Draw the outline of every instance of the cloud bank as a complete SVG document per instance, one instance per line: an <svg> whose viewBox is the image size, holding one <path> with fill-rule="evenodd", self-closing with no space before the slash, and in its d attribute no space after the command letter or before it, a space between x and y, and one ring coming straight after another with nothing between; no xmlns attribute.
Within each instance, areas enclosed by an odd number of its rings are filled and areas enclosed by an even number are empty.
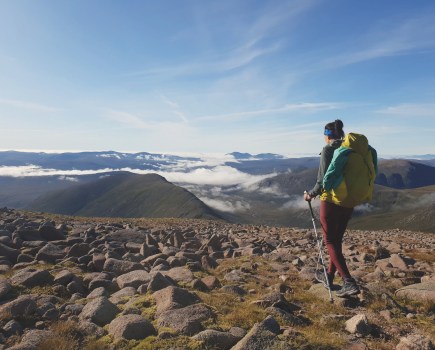
<svg viewBox="0 0 435 350"><path fill-rule="evenodd" d="M274 174L264 175L249 175L229 166L220 165L213 168L196 168L189 172L173 171L162 171L146 170L127 168L121 168L117 169L109 168L94 170L62 170L42 168L34 165L28 165L26 166L0 166L0 176L15 177L40 176L61 176L68 177L84 175L88 175L111 172L126 171L138 174L157 174L165 177L168 181L181 184L209 185L214 186L226 186L241 185L247 188L264 179Z"/></svg>

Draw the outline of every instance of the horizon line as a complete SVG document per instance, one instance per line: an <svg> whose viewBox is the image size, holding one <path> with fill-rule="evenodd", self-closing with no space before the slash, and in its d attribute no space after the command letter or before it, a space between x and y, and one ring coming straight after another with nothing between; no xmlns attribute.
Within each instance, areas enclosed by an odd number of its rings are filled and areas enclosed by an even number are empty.
<svg viewBox="0 0 435 350"><path fill-rule="evenodd" d="M251 155L266 154L271 154L283 156L289 158L319 157L316 155L310 154L286 153L264 152L244 152L240 151L224 152L187 152L177 151L173 152L153 151L135 151L129 150L125 151L119 150L70 150L36 149L0 149L0 152L39 153L53 154L76 153L108 152L131 154L144 153L190 157L209 156L216 156L214 157L231 155L231 153L247 153ZM418 159L418 157L425 157L429 156L435 158L435 154L429 153L423 154L410 154L406 155L402 154L395 154L380 155L379 158L395 159L404 158L409 158Z"/></svg>

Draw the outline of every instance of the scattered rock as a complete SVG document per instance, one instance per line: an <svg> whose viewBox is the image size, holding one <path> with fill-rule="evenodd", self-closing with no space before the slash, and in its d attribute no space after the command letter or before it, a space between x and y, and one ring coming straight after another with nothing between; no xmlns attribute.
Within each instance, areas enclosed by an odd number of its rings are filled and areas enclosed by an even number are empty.
<svg viewBox="0 0 435 350"><path fill-rule="evenodd" d="M208 329L199 333L192 337L194 340L198 340L203 342L205 346L212 347L216 349L223 350L227 350L232 348L235 344L241 339L228 332L224 332Z"/></svg>
<svg viewBox="0 0 435 350"><path fill-rule="evenodd" d="M99 297L89 302L83 309L80 315L82 319L88 320L100 326L104 326L112 321L120 311L117 306L112 303L105 297Z"/></svg>
<svg viewBox="0 0 435 350"><path fill-rule="evenodd" d="M189 283L194 279L194 275L191 271L184 267L176 267L166 271L161 271L162 275L170 277L173 281L180 282Z"/></svg>
<svg viewBox="0 0 435 350"><path fill-rule="evenodd" d="M143 269L143 266L141 264L128 261L120 260L112 258L110 258L105 261L103 269L105 271L111 272L116 274L117 275L122 275L132 271L139 270Z"/></svg>
<svg viewBox="0 0 435 350"><path fill-rule="evenodd" d="M421 335L415 334L411 334L410 336L404 337L401 338L399 343L396 347L395 349L398 350L431 350L435 349L431 341L426 337Z"/></svg>
<svg viewBox="0 0 435 350"><path fill-rule="evenodd" d="M146 338L148 336L157 334L157 333L153 325L147 320L141 316L133 314L129 314L118 317L111 321L108 328L109 334L113 335L114 338L117 339L123 338L129 340L133 339L137 340Z"/></svg>
<svg viewBox="0 0 435 350"><path fill-rule="evenodd" d="M15 263L17 262L17 259L20 253L20 251L16 249L9 247L8 246L1 243L0 244L0 256L3 256L7 258L10 262Z"/></svg>
<svg viewBox="0 0 435 350"><path fill-rule="evenodd" d="M16 273L11 279L12 284L19 285L30 288L38 286L43 286L52 283L54 278L47 270L39 270L28 268L30 269L24 269Z"/></svg>
<svg viewBox="0 0 435 350"><path fill-rule="evenodd" d="M169 327L175 330L181 334L191 336L203 330L202 322L215 317L215 315L210 308L203 304L195 304L177 309L172 309L162 312L157 319L158 325L161 327Z"/></svg>
<svg viewBox="0 0 435 350"><path fill-rule="evenodd" d="M405 287L399 289L395 292L395 296L403 298L403 297L418 301L426 301L435 302L435 281L426 282L409 285Z"/></svg>
<svg viewBox="0 0 435 350"><path fill-rule="evenodd" d="M3 301L6 296L7 296L11 289L12 288L10 282L6 280L0 280L0 302Z"/></svg>
<svg viewBox="0 0 435 350"><path fill-rule="evenodd" d="M366 315L362 314L359 314L346 321L345 326L346 331L347 331L352 334L359 333L357 334L365 335L369 335L371 331L371 328L368 322Z"/></svg>
<svg viewBox="0 0 435 350"><path fill-rule="evenodd" d="M88 254L88 253L91 249L91 247L89 244L85 243L76 243L69 249L68 254L69 257L81 257Z"/></svg>
<svg viewBox="0 0 435 350"><path fill-rule="evenodd" d="M15 320L10 320L3 328L3 330L8 337L15 335L21 335L23 331L23 328L20 323Z"/></svg>
<svg viewBox="0 0 435 350"><path fill-rule="evenodd" d="M310 287L310 295L295 304L285 299L301 292L301 279L313 281L317 254L313 231L250 225L231 225L220 222L153 220L132 221L107 219L107 223L93 223L91 218L80 220L69 218L57 225L40 213L34 214L0 208L0 273L6 273L0 280L0 313L1 317L0 350L13 335L24 333L23 341L11 349L38 349L38 335L50 336L50 324L56 320L77 322L79 329L77 336L82 348L84 337L101 337L109 333L112 338L124 342L139 340L157 333L150 321L159 327L158 339L175 338L171 343L177 344L177 336L186 335L204 343L203 347L219 349L292 349L304 339L303 330L295 330L312 324L307 307L315 311L319 303L328 303L329 293L320 283ZM426 321L428 305L433 302L434 265L427 258L434 250L434 240L426 234L396 230L380 231L354 231L345 238L344 250L351 270L361 284L361 295L342 299L332 295L336 304L347 309L345 315L359 313L346 322L346 331L338 326L334 332L347 343L343 348L349 350L368 350L361 338L370 335L374 347L385 339L390 345L399 343L396 349L423 349L434 348L429 339L415 333L426 330L416 319ZM217 312L224 312L217 300L213 300L216 311L202 302L212 297L246 301L247 290L251 301L253 295L259 295L253 303L270 316L248 331L234 326L228 332L220 329L203 329L206 325L213 328ZM326 313L318 324L324 330L346 321L345 316ZM366 318L373 314L369 305L374 302L384 306L377 320L385 324L385 328L369 324ZM403 306L389 295L396 288L396 296L426 303L416 309ZM37 294L19 295L39 286L33 292L53 293L49 295ZM274 317L284 324L280 329ZM246 257L257 255L255 262ZM154 300L147 298L150 291ZM282 280L272 279L272 274ZM234 264L227 258L235 258ZM52 264L48 269L44 262Z"/></svg>
<svg viewBox="0 0 435 350"><path fill-rule="evenodd" d="M49 241L64 240L65 238L64 234L59 230L58 230L53 226L50 224L45 224L39 228L39 234L41 238L47 241Z"/></svg>
<svg viewBox="0 0 435 350"><path fill-rule="evenodd" d="M141 285L144 284L148 284L152 277L147 271L143 270L137 270L129 272L117 277L116 282L121 289L126 287L130 287L137 288Z"/></svg>
<svg viewBox="0 0 435 350"><path fill-rule="evenodd" d="M57 246L51 243L47 243L46 245L39 250L35 258L36 260L40 260L45 261L51 263L56 263L57 260L60 260L64 258L66 254L64 250Z"/></svg>
<svg viewBox="0 0 435 350"><path fill-rule="evenodd" d="M146 289L152 293L172 285L172 283L169 279L164 276L159 272L156 272L151 278L148 284L148 288Z"/></svg>
<svg viewBox="0 0 435 350"><path fill-rule="evenodd" d="M129 298L133 297L136 293L136 289L133 287L126 287L122 289L114 293L113 293L109 299L112 303L117 304L122 304L126 302Z"/></svg>
<svg viewBox="0 0 435 350"><path fill-rule="evenodd" d="M16 349L37 349L44 339L46 339L52 336L52 332L45 330L28 330L23 336L21 340L21 342ZM15 348L10 348L13 349Z"/></svg>
<svg viewBox="0 0 435 350"><path fill-rule="evenodd" d="M407 270L408 268L408 267L404 259L398 254L392 254L390 258L389 257L389 262L390 262L392 266L398 268L402 270Z"/></svg>
<svg viewBox="0 0 435 350"><path fill-rule="evenodd" d="M180 288L178 287L170 286L163 289L153 293L153 298L155 299L157 308L157 315L162 313L166 311L180 308L199 302L199 299L196 294L192 293L185 289Z"/></svg>
<svg viewBox="0 0 435 350"><path fill-rule="evenodd" d="M205 283L201 280L197 279L194 279L191 284L191 285L193 289L205 292L209 291L209 289Z"/></svg>
<svg viewBox="0 0 435 350"><path fill-rule="evenodd" d="M252 328L232 349L233 350L254 350L277 349L282 349L289 350L293 349L293 347L278 339L277 336L280 332L280 327L276 320L273 317L269 316L266 319L259 323L256 323Z"/></svg>
<svg viewBox="0 0 435 350"><path fill-rule="evenodd" d="M205 276L207 277L203 277L201 280L210 290L214 289L222 287L221 286L221 284L219 280L214 276Z"/></svg>
<svg viewBox="0 0 435 350"><path fill-rule="evenodd" d="M37 307L36 302L36 298L32 295L22 295L17 298L7 303L0 306L0 313L4 315L10 315L11 318L29 317L35 312Z"/></svg>

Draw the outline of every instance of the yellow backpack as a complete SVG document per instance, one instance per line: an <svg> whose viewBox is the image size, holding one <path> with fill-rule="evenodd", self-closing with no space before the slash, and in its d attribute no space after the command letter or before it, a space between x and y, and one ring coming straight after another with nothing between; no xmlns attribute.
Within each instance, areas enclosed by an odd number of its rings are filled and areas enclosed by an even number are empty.
<svg viewBox="0 0 435 350"><path fill-rule="evenodd" d="M342 206L351 208L363 203L371 200L377 171L377 155L375 149L368 145L368 140L364 135L355 133L348 133L345 138L340 148L335 151L333 158L325 174L323 181L323 185L324 191L321 196L321 200L325 200L336 204Z"/></svg>

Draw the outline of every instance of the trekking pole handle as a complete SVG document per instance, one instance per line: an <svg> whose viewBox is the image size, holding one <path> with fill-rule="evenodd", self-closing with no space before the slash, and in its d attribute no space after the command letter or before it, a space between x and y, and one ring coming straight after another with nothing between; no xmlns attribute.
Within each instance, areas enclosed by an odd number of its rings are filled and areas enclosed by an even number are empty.
<svg viewBox="0 0 435 350"><path fill-rule="evenodd" d="M314 219L314 214L311 203L311 200L307 201L308 203L312 218ZM304 194L308 194L308 193L305 189Z"/></svg>

